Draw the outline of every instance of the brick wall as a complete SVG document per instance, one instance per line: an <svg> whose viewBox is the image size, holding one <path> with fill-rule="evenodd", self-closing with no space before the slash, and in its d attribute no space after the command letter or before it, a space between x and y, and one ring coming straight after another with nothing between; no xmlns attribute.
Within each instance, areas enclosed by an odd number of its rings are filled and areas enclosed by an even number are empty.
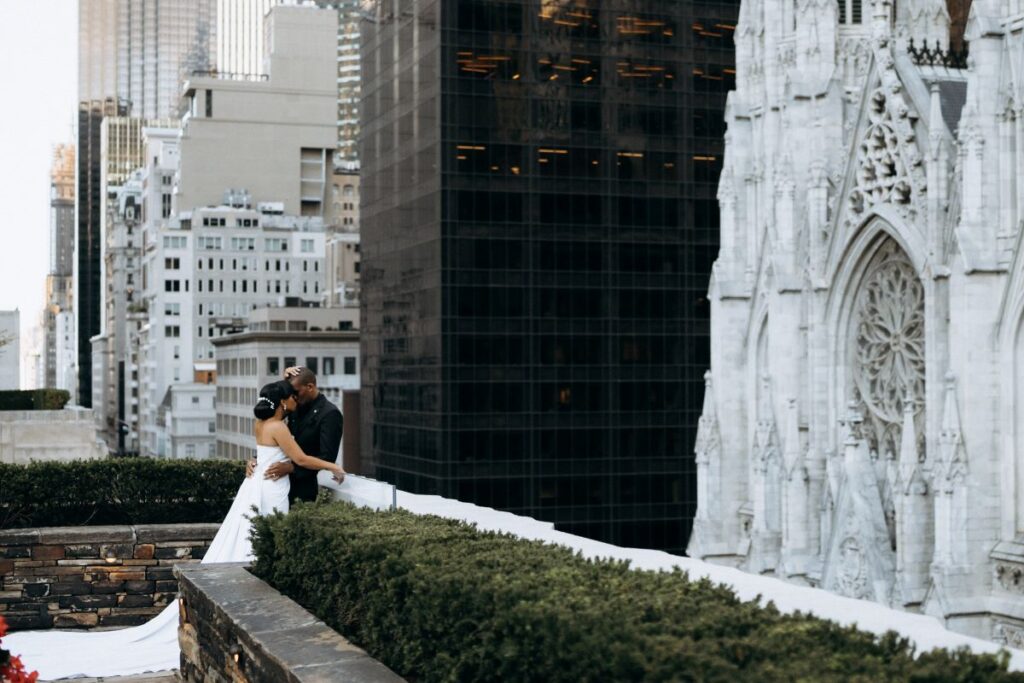
<svg viewBox="0 0 1024 683"><path fill-rule="evenodd" d="M172 565L199 563L216 532L219 524L175 524L163 525L71 527L0 530L0 611L13 631L30 629L112 627L132 626L146 622L175 599L178 588Z"/></svg>

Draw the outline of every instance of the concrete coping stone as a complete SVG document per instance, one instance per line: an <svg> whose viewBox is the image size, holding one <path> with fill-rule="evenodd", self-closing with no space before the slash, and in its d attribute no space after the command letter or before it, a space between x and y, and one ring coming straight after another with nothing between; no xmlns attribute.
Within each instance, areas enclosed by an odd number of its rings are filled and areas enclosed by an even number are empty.
<svg viewBox="0 0 1024 683"><path fill-rule="evenodd" d="M193 523L189 524L82 526L46 527L0 530L0 545L33 545L37 544L54 545L71 545L91 543L150 543L168 541L208 540L213 538L220 525L216 523Z"/></svg>
<svg viewBox="0 0 1024 683"><path fill-rule="evenodd" d="M292 600L249 572L247 563L222 563L201 565L175 566L174 571L185 593L190 589L202 595L212 603L215 610L238 630L238 636L250 650L280 668L291 683L339 681L366 683L400 683L405 680L339 634Z"/></svg>

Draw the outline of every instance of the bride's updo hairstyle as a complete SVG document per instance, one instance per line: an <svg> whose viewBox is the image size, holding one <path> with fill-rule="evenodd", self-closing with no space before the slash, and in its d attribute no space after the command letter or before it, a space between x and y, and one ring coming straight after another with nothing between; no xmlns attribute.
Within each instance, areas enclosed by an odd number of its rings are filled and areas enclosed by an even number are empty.
<svg viewBox="0 0 1024 683"><path fill-rule="evenodd" d="M289 397L295 393L294 390L288 382L283 380L270 383L262 387L259 394L259 398L254 407L254 415L257 419L264 420L268 419L274 416L281 401Z"/></svg>

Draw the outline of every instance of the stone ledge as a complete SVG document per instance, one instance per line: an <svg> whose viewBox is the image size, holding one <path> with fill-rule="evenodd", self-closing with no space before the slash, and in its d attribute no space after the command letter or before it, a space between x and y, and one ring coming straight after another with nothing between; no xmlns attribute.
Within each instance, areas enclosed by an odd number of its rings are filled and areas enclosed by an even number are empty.
<svg viewBox="0 0 1024 683"><path fill-rule="evenodd" d="M206 565L174 567L184 604L184 620L179 625L179 640L182 652L181 678L185 681L236 679L286 681L290 683L341 681L353 683L398 683L405 680L351 643L296 603L250 573L242 562ZM238 652L238 663L234 664L232 652Z"/></svg>

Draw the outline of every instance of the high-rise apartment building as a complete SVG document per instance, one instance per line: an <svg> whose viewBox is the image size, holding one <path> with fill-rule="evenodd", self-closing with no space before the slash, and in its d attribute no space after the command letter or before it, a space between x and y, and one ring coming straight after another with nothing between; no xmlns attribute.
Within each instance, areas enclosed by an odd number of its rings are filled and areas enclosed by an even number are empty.
<svg viewBox="0 0 1024 683"><path fill-rule="evenodd" d="M411 3L371 2L362 28L361 209L363 339L362 410L367 423L361 451L373 474L409 491L449 496L547 519L567 531L619 544L683 552L695 506L694 440L708 358L707 278L718 247L717 179L721 161L725 93L734 85L732 37L736 4L631 0L535 2L518 0L423 0Z"/></svg>
<svg viewBox="0 0 1024 683"><path fill-rule="evenodd" d="M140 169L145 164L143 132L146 128L177 128L177 120L111 116L103 119L101 126L101 185L104 189L101 200L101 215L103 219L103 316L102 333L94 338L93 361L93 375L101 380L93 388L93 410L103 436L112 451L124 452L130 422L127 418L131 407L126 405L125 365L130 326L138 325L132 315L138 304L138 295L141 291L141 201L143 177ZM171 189L168 175L154 179L162 183L161 191L169 195ZM103 354L102 372L95 367L99 352Z"/></svg>

